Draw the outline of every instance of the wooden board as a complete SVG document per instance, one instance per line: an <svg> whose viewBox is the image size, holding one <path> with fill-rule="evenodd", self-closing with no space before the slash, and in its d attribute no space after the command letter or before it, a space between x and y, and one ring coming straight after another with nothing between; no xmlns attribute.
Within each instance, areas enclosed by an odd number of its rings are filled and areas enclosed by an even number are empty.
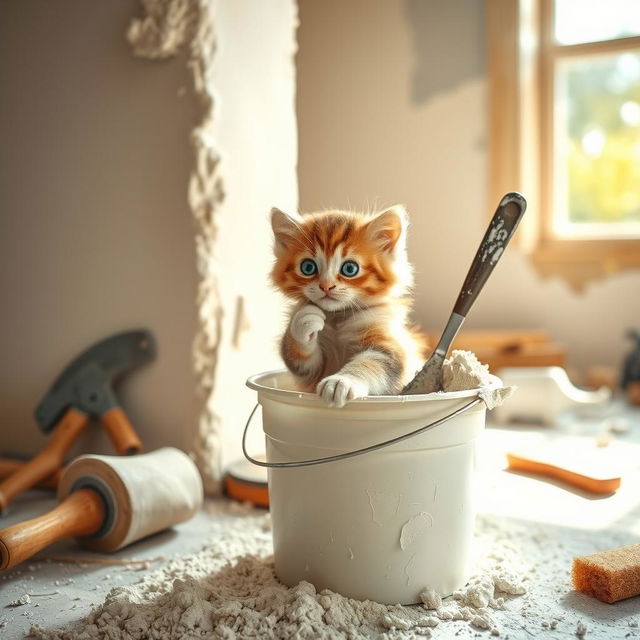
<svg viewBox="0 0 640 640"><path fill-rule="evenodd" d="M490 371L494 373L505 367L518 367L525 366L540 367L555 366L566 367L566 349L561 345L551 342L548 333L542 330L474 330L461 332L453 342L452 349L468 350L474 352L480 361L489 365ZM440 336L434 333L428 333L429 344L436 344Z"/></svg>

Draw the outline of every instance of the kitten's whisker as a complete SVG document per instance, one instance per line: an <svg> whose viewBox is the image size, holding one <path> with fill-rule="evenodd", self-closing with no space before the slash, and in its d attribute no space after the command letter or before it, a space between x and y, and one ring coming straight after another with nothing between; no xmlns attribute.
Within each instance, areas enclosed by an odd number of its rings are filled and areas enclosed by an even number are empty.
<svg viewBox="0 0 640 640"><path fill-rule="evenodd" d="M354 303L355 301L351 300L353 301L349 301L349 306L347 307L352 313L352 319L355 318L355 312L356 306Z"/></svg>
<svg viewBox="0 0 640 640"><path fill-rule="evenodd" d="M359 312L364 310L366 308L359 303L358 299L354 299L350 301L350 305L349 305L352 311L352 315L354 319L357 311Z"/></svg>

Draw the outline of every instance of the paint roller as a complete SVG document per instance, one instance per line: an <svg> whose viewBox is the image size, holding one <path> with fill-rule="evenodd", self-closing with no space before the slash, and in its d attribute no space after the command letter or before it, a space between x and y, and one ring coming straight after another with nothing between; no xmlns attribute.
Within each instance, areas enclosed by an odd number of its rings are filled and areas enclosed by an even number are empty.
<svg viewBox="0 0 640 640"><path fill-rule="evenodd" d="M190 519L202 507L203 489L200 475L193 461L184 452L168 446L147 454L128 457L89 455L78 457L65 469L58 487L59 505L49 512L34 519L14 524L0 531L0 570L13 567L60 539L75 536L83 547L96 551L108 552L117 550L145 537Z"/></svg>

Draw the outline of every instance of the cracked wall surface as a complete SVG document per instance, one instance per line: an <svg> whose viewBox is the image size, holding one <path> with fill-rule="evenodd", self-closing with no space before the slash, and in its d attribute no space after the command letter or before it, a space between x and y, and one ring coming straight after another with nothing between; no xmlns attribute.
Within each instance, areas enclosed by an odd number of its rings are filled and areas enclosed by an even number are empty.
<svg viewBox="0 0 640 640"><path fill-rule="evenodd" d="M193 359L202 398L202 409L192 449L210 493L218 490L222 466L239 455L239 427L254 398L243 385L247 376L263 369L279 366L274 343L280 330L281 302L269 288L266 277L269 269L271 240L266 214L274 203L292 210L297 208L296 156L297 145L294 103L295 76L293 58L295 52L296 6L292 0L258 3L247 0L143 0L144 15L131 21L127 36L136 55L155 60L178 54L183 45L186 49L193 90L201 105L202 114L191 135L194 163L188 189L188 201L195 223L195 247L199 280L197 300L198 326L193 345ZM258 435L253 444L260 447Z"/></svg>

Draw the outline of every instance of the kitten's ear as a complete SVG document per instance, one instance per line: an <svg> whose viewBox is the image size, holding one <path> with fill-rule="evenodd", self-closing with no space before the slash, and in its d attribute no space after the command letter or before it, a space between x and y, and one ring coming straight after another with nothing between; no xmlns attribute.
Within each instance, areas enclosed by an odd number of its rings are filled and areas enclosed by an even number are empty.
<svg viewBox="0 0 640 640"><path fill-rule="evenodd" d="M396 205L376 215L367 225L367 229L371 239L385 251L392 252L396 246L408 223L406 210L403 205Z"/></svg>
<svg viewBox="0 0 640 640"><path fill-rule="evenodd" d="M274 207L271 210L271 225L276 241L276 249L286 249L290 246L292 239L296 237L299 233L299 220Z"/></svg>

